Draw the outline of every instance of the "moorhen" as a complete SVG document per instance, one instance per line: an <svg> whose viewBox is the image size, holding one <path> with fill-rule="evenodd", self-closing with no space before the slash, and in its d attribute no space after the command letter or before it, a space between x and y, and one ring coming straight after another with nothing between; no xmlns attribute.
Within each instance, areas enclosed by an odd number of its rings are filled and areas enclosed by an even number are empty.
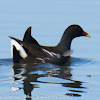
<svg viewBox="0 0 100 100"><path fill-rule="evenodd" d="M57 46L51 46L53 47L47 46L43 46L38 43L31 35L31 27L29 27L26 31L24 35L23 41L22 41L11 36L9 36L11 39L11 51L13 59L13 63L50 63L59 65L64 64L68 61L69 58L72 51L70 49L72 40L76 37L83 36L89 37L91 36L84 31L83 30L79 25L73 24L75 25L71 25L65 30L61 39Z"/></svg>

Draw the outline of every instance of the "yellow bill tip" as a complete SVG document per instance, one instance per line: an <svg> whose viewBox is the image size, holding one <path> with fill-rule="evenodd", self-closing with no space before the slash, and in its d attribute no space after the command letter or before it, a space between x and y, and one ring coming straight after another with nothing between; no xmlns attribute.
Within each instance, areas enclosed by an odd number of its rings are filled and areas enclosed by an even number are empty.
<svg viewBox="0 0 100 100"><path fill-rule="evenodd" d="M89 34L84 31L83 32L83 36L90 37L91 37Z"/></svg>
<svg viewBox="0 0 100 100"><path fill-rule="evenodd" d="M89 35L89 34L85 36L87 37L92 37Z"/></svg>

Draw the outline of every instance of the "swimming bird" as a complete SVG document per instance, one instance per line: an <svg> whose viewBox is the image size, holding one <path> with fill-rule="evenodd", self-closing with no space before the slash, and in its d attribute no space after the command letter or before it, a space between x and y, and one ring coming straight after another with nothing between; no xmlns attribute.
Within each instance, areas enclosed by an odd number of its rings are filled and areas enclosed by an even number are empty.
<svg viewBox="0 0 100 100"><path fill-rule="evenodd" d="M72 40L76 37L84 36L89 37L91 36L83 30L79 25L74 24L72 25L71 25L65 30L61 39L59 43L55 46L43 46L38 43L31 35L31 27L29 27L26 31L24 35L24 37L22 41L18 39L11 36L9 36L11 39L11 51L13 59L13 63L50 63L59 65L64 64L68 61L69 58L71 53L72 53L72 50L70 50Z"/></svg>

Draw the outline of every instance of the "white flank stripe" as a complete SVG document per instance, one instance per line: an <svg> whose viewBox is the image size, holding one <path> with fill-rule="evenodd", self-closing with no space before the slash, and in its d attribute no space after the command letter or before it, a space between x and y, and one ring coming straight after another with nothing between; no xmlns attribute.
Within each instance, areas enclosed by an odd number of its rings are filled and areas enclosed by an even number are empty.
<svg viewBox="0 0 100 100"><path fill-rule="evenodd" d="M47 50L42 48L43 51L47 53L51 56L53 57L53 54Z"/></svg>
<svg viewBox="0 0 100 100"><path fill-rule="evenodd" d="M60 55L53 52L50 52L54 55L58 57L56 58L60 58Z"/></svg>
<svg viewBox="0 0 100 100"><path fill-rule="evenodd" d="M50 56L54 57L57 56L55 57L60 58L60 55L53 52L51 52L47 50L42 48L42 50L50 55Z"/></svg>
<svg viewBox="0 0 100 100"><path fill-rule="evenodd" d="M28 56L24 49L18 42L13 39L11 39L11 53L13 58L13 47L14 45L19 52L20 52L20 56L24 59Z"/></svg>
<svg viewBox="0 0 100 100"><path fill-rule="evenodd" d="M35 58L41 61L43 63L45 63L45 60L41 58L37 57L39 58Z"/></svg>

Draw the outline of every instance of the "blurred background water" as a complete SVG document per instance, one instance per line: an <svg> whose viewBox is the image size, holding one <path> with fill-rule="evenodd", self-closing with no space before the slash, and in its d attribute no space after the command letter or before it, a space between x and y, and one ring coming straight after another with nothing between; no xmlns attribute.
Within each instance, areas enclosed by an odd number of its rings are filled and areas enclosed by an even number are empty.
<svg viewBox="0 0 100 100"><path fill-rule="evenodd" d="M1 0L0 3L0 60L0 95L0 99L3 100L10 100L14 98L15 100L19 100L19 98L23 100L26 98L24 94L23 89L21 89L18 91L12 92L11 90L13 86L16 87L23 87L22 82L24 81L20 80L22 83L18 84L12 84L13 80L16 80L15 76L13 76L13 72L16 76L16 72L15 69L12 64L10 49L10 40L7 36L13 36L17 38L22 39L25 31L29 26L32 26L32 36L42 45L47 45L52 46L57 45L64 31L69 25L74 24L79 24L84 30L85 31L91 35L91 38L83 37L78 38L74 39L70 48L74 51L72 55L71 54L73 61L69 66L63 68L63 69L59 67L59 66L50 65L46 65L47 69L46 70L43 66L42 72L37 69L38 76L39 75L45 76L46 77L41 77L37 80L39 80L37 88L32 92L33 98L37 100L50 100L61 99L65 100L66 98L74 100L91 100L93 99L98 100L100 91L100 81L99 77L100 75L99 70L100 62L100 49L99 45L100 41L99 36L100 38L100 10L100 1L98 0L86 0L82 1L78 0L31 0L20 0L22 1L16 0ZM58 75L57 70L60 74L60 69L62 69L62 70L61 74L64 70L68 71L67 76L70 72L71 73L69 77L65 78L66 77L62 74L60 77L56 76L56 79L50 70L51 71L56 70L56 72L54 73ZM71 90L69 85L67 84L62 84L65 82L69 83L70 81L75 83L73 84L75 85L77 81L78 81L79 86L82 84L83 89L79 87L77 93L75 90L75 86ZM75 93L76 94L69 94L68 90L72 91L71 92L71 93L75 92ZM52 83L54 82L58 83L59 81L59 84L50 84L50 82ZM19 66L21 67L17 69L23 69L23 66ZM22 75L21 77L23 76L22 74L17 72L18 75ZM37 71L33 69L32 69L31 68L32 72ZM76 97L71 95L77 95ZM24 72L27 71L25 68ZM52 75L47 75L50 73ZM81 91L86 91L84 92L79 92ZM60 78L63 79L63 80L60 80ZM32 83L32 85L34 84L36 83ZM65 69L68 68L70 69ZM29 73L31 72L30 70ZM42 81L44 82L39 82ZM64 95L66 94L67 96Z"/></svg>

